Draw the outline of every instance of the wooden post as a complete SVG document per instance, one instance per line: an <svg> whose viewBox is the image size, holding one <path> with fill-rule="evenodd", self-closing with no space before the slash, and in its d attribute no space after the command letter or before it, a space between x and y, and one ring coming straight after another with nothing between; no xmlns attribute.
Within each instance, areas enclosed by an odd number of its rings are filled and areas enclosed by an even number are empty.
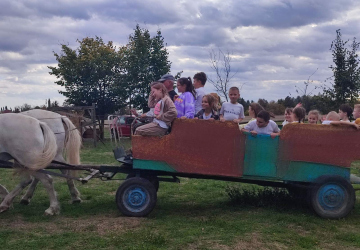
<svg viewBox="0 0 360 250"><path fill-rule="evenodd" d="M93 125L93 133L94 147L96 147L97 136L96 129L96 120L95 105L97 104L93 103L92 104L92 108L91 117Z"/></svg>

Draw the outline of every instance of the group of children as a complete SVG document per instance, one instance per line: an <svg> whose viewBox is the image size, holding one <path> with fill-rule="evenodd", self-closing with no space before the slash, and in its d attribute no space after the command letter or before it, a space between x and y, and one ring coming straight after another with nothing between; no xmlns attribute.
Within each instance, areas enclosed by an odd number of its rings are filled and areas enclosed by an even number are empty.
<svg viewBox="0 0 360 250"><path fill-rule="evenodd" d="M230 102L225 102L221 104L220 98L216 93L206 94L204 88L207 78L205 73L199 72L193 76L194 83L190 77L186 78L184 77L177 80L176 85L180 95L175 95L173 100L169 97L167 88L160 81L151 83L151 92L149 96L148 105L151 110L147 113L142 115L142 117L151 117L151 120L147 124L137 127L135 131L136 135L155 135L160 136L165 135L175 118L186 119L221 120L221 122L228 121L232 121L238 124L244 119L244 107L237 101L240 97L240 90L236 87L231 87L228 93ZM269 134L273 138L279 135L280 131L276 123L269 118L273 115L265 110L259 103L252 103L249 107L249 114L251 119L246 125L240 125L240 129L244 132L249 132L253 135L262 134ZM360 104L354 106L354 112L349 105L344 104L339 107L339 114L333 111L328 114L325 119L321 119L319 111L315 110L311 110L308 114L308 123L312 124L316 124L322 121L322 124L333 124L333 125L346 123L354 126L358 128L356 124L349 121L352 114L355 119L360 118ZM303 123L305 119L306 111L300 104L293 108L286 108L284 116L285 116L284 126L290 123Z"/></svg>
<svg viewBox="0 0 360 250"><path fill-rule="evenodd" d="M355 123L356 119L360 118L360 104L356 104L353 110L348 104L344 104L339 107L339 112L331 111L326 115L322 116L318 110L311 110L308 114L308 124L323 124L327 125L332 124L347 124L351 125L351 123L357 124L360 120ZM289 108L286 109L284 114L285 118L283 125L293 122L298 122L303 123L305 119L305 109L302 108L303 112L299 115L297 106L295 109ZM298 114L299 120L294 120L294 116L296 117ZM352 115L355 118L352 122Z"/></svg>
<svg viewBox="0 0 360 250"><path fill-rule="evenodd" d="M149 97L148 104L150 111L140 116L143 118L148 117L152 117L152 120L144 125L136 127L135 135L157 135L162 136L166 133L171 125L171 122L176 118L187 119L219 120L223 122L230 120L239 123L244 117L244 107L236 101L240 98L240 90L236 87L231 87L229 90L229 96L230 102L225 102L221 104L219 96L215 93L205 94L204 88L207 78L205 72L199 72L193 76L194 83L192 83L191 78L179 78L176 83L177 89L180 95L175 95L173 102L169 97L166 88L161 82L154 82L150 84L151 90Z"/></svg>

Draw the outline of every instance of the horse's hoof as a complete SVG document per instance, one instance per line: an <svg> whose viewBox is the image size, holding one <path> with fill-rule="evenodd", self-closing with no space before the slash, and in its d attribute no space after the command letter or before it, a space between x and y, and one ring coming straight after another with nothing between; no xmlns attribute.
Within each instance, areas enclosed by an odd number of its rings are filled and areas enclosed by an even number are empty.
<svg viewBox="0 0 360 250"><path fill-rule="evenodd" d="M28 200L22 199L20 202L20 204L25 205L29 205L30 203L30 201Z"/></svg>
<svg viewBox="0 0 360 250"><path fill-rule="evenodd" d="M82 202L81 198L76 199L72 200L72 204L78 204Z"/></svg>
<svg viewBox="0 0 360 250"><path fill-rule="evenodd" d="M45 211L45 215L48 216L58 215L60 214L60 210L59 208L55 208L51 207L46 210Z"/></svg>
<svg viewBox="0 0 360 250"><path fill-rule="evenodd" d="M8 210L10 208L5 206L0 206L0 213L2 213Z"/></svg>

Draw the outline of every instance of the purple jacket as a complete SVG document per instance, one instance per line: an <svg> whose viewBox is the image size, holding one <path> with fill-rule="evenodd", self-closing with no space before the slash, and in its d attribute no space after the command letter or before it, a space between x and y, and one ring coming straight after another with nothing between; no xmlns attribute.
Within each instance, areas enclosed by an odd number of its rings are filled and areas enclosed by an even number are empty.
<svg viewBox="0 0 360 250"><path fill-rule="evenodd" d="M179 118L183 116L185 116L188 118L194 118L195 112L195 99L193 95L189 92L184 92L186 93L182 93L174 102L177 112L178 113L177 118Z"/></svg>

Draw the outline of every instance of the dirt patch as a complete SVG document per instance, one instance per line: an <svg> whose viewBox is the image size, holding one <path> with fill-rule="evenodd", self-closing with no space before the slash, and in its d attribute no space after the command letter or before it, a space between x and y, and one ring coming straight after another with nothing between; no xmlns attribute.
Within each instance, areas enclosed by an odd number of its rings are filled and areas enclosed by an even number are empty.
<svg viewBox="0 0 360 250"><path fill-rule="evenodd" d="M31 232L42 231L52 234L67 232L94 232L100 235L105 235L114 232L124 232L128 230L135 229L140 226L145 219L144 218L126 217L95 216L97 217L86 218L88 219L76 218L69 218L57 217L54 221L48 222L36 222L38 223L28 222L24 221L21 217L17 217L10 221L2 221L2 227L9 229Z"/></svg>
<svg viewBox="0 0 360 250"><path fill-rule="evenodd" d="M296 232L297 234L301 236L305 236L309 235L309 232L307 231L302 227L297 225L291 224L290 224L286 227L289 229Z"/></svg>
<svg viewBox="0 0 360 250"><path fill-rule="evenodd" d="M212 243L213 247L212 249L233 250L250 250L254 249L259 250L277 249L281 250L288 249L288 247L279 243L275 242L270 242L264 243L261 239L261 237L259 233L255 232L246 237L247 239L248 240L241 239L243 240L238 240L235 244L230 246L222 245L217 243L213 244Z"/></svg>

